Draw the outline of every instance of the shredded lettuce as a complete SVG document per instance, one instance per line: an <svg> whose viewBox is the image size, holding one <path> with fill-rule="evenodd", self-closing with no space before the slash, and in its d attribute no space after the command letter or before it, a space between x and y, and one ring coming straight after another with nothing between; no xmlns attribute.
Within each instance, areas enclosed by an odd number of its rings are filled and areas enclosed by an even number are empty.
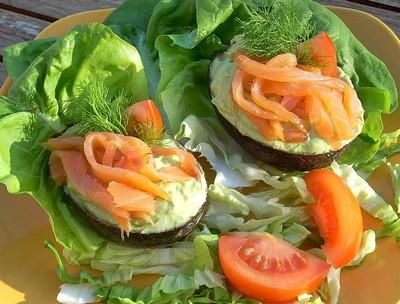
<svg viewBox="0 0 400 304"><path fill-rule="evenodd" d="M390 173L392 182L393 192L393 206L397 212L398 214L400 211L400 166L399 164L395 164L387 163Z"/></svg>
<svg viewBox="0 0 400 304"><path fill-rule="evenodd" d="M65 304L81 304L94 303L98 301L97 296L94 295L96 288L89 284L62 284L59 292L57 296L57 302Z"/></svg>
<svg viewBox="0 0 400 304"><path fill-rule="evenodd" d="M359 176L352 166L348 165L339 165L333 162L332 168L335 173L343 179L350 188L360 204L361 208L370 214L374 217L379 219L385 224L390 224L394 222L398 217L396 213L390 205L386 203L361 176Z"/></svg>
<svg viewBox="0 0 400 304"><path fill-rule="evenodd" d="M400 244L400 219L397 213L393 209L393 207L385 202L362 177L358 175L356 171L349 165L338 165L333 162L332 167L333 171L338 175L342 177L357 198L361 208L374 217L380 220L383 224L383 229L376 233L377 238L382 237L391 236L395 237L396 241Z"/></svg>
<svg viewBox="0 0 400 304"><path fill-rule="evenodd" d="M313 226L306 209L306 206L297 206L291 207L281 204L277 198L264 199L262 196L267 196L265 191L248 195L243 194L234 189L231 189L218 184L210 185L208 199L210 204L207 212L202 220L210 229L216 229L220 232L235 231L258 231L269 232L295 245L300 245L311 233L304 225ZM255 218L247 219L250 214ZM274 192L274 189L269 190Z"/></svg>
<svg viewBox="0 0 400 304"><path fill-rule="evenodd" d="M336 269L332 267L331 268L327 277L327 283L328 295L327 299L329 299L329 303L332 304L337 304L339 300L340 290L340 274L341 270L340 268Z"/></svg>
<svg viewBox="0 0 400 304"><path fill-rule="evenodd" d="M286 202L287 198L294 201L300 196L296 190L295 184L292 189L288 189L293 191L280 192L281 196L277 195L277 189L270 189L252 193L248 195L245 195L234 189L228 188L220 184L212 184L209 189L208 198L211 203L208 210L207 215L218 214L231 214L245 216L249 215L251 213L257 219L266 218L279 215L288 215L294 218L296 222L301 223L308 224L311 222L305 206L289 206L281 202Z"/></svg>
<svg viewBox="0 0 400 304"><path fill-rule="evenodd" d="M362 239L361 247L357 255L353 260L347 267L352 267L359 266L367 255L374 252L376 248L376 235L374 230L369 229L369 230L364 231Z"/></svg>

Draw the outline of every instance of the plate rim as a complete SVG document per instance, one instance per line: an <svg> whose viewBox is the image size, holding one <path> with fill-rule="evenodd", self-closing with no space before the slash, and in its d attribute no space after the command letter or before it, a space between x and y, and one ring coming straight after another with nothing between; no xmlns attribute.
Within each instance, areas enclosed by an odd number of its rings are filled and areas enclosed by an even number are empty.
<svg viewBox="0 0 400 304"><path fill-rule="evenodd" d="M53 28L70 20L76 18L81 18L89 14L104 14L106 19L115 8L109 8L107 9L103 9L91 10L75 13L64 17L52 23L48 24L45 28L40 31L34 39L38 39L46 37L47 32L48 32ZM376 22L387 32L392 36L397 43L398 47L400 51L400 39L392 29L384 22L380 19L373 15L367 12L361 11L357 9L349 8L338 6L331 6L325 6L330 9L334 9L335 11L350 12L355 14L362 15L370 20ZM8 90L12 83L11 79L8 76L0 88L0 96L7 94ZM69 27L67 30L71 29ZM399 108L400 111L400 105Z"/></svg>

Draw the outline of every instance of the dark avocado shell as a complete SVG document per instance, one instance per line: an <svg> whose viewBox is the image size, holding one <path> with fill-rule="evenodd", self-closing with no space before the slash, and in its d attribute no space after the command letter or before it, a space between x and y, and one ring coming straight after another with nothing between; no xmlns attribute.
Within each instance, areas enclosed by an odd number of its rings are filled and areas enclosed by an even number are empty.
<svg viewBox="0 0 400 304"><path fill-rule="evenodd" d="M240 133L237 128L228 121L218 110L215 105L213 105L218 117L225 129L230 135L243 149L247 151L255 157L260 160L279 169L286 171L309 171L313 169L327 167L335 160L341 157L344 153L347 146L335 151L331 151L323 154L307 154L293 153L282 150L275 149L269 146L263 144L251 138ZM212 78L211 71L212 61L209 66L209 81L211 85ZM213 98L210 84L209 89L210 98ZM222 55L220 53L216 58Z"/></svg>
<svg viewBox="0 0 400 304"><path fill-rule="evenodd" d="M197 214L183 225L177 228L170 230L158 233L140 234L142 233L132 232L128 235L126 235L122 238L121 230L117 227L103 221L83 208L65 193L65 195L70 204L84 220L89 223L98 234L109 240L126 245L134 247L164 247L180 241L190 233L198 223L204 214L207 208L207 201L203 203Z"/></svg>

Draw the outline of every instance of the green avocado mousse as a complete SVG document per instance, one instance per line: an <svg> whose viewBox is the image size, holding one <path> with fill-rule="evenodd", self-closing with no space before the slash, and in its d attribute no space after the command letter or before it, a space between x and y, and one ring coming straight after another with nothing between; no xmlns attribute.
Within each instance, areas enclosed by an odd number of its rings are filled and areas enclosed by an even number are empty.
<svg viewBox="0 0 400 304"><path fill-rule="evenodd" d="M126 112L108 120L109 125L122 126L120 134L103 128L99 130L98 126L85 124L75 136L67 135L50 139L42 145L51 151L49 164L51 176L58 186L62 186L69 203L94 230L107 239L139 247L164 246L175 243L189 234L199 221L206 209L207 184L202 169L192 154L182 149L177 142L163 134L163 124L160 113L152 100L146 100L136 103L126 109L121 106L115 106L113 110ZM101 115L101 110L90 114L90 109L83 109L86 99L84 90L80 99L70 100L70 107L76 109L70 119L77 122L80 118L77 110L89 117L94 121ZM122 103L117 99L109 104ZM86 121L90 121L86 116Z"/></svg>
<svg viewBox="0 0 400 304"><path fill-rule="evenodd" d="M362 132L364 110L349 78L337 65L335 44L326 32L315 33L312 25L305 20L297 20L297 30L292 33L278 37L275 32L287 27L281 19L282 9L278 6L272 10L255 12L252 23L244 22L242 26L242 33L234 38L231 47L212 61L209 70L211 101L224 127L237 142L260 160L284 170L293 171L306 171L316 168L325 167L344 153L345 147ZM261 28L269 26L269 30L263 34L257 27ZM260 35L255 36L256 30Z"/></svg>

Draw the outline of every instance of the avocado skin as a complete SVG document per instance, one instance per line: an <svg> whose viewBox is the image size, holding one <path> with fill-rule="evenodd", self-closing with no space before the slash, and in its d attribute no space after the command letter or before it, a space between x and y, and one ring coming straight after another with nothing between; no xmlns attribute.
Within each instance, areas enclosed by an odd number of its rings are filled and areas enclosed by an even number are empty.
<svg viewBox="0 0 400 304"><path fill-rule="evenodd" d="M281 150L278 150L260 143L247 136L242 135L236 128L219 113L215 106L214 107L218 117L225 129L230 135L242 148L250 153L258 159L279 169L286 171L308 171L319 168L328 167L332 162L342 156L347 146L345 146L341 149L336 151L332 151L322 154L304 154L292 153Z"/></svg>
<svg viewBox="0 0 400 304"><path fill-rule="evenodd" d="M198 223L206 211L208 205L207 201L203 203L197 214L182 226L179 227L172 230L156 233L143 234L135 232L131 232L128 237L126 234L122 240L121 236L121 230L117 227L103 221L82 207L71 198L65 191L64 194L69 204L85 221L89 223L98 234L107 239L114 242L133 247L164 247L180 241L190 233Z"/></svg>

